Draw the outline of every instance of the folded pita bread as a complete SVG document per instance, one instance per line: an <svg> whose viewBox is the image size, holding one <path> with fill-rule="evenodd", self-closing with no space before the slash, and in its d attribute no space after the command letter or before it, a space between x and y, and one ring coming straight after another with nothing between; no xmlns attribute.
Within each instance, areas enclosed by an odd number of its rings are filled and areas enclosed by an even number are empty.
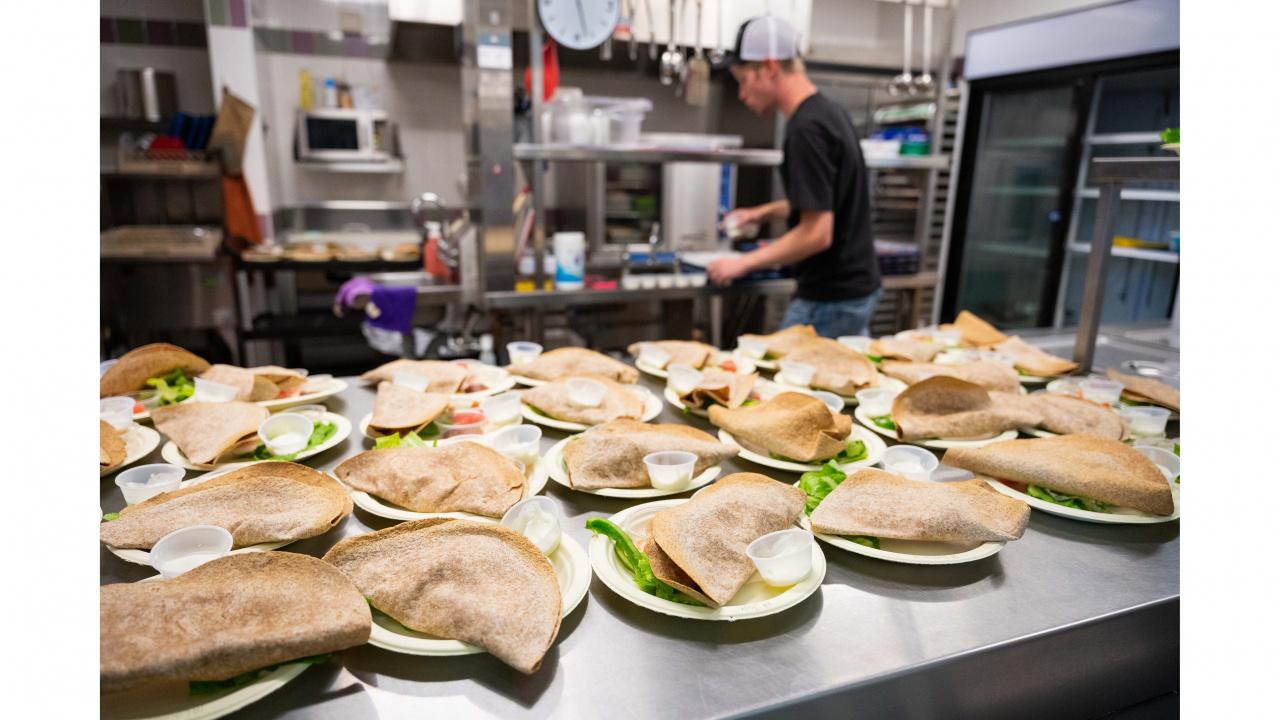
<svg viewBox="0 0 1280 720"><path fill-rule="evenodd" d="M978 385L948 376L935 376L913 385L895 397L892 407L892 418L896 426L897 440L902 441L936 438L965 438L987 436L1024 426L1034 427L1042 420L1039 411L1025 402L1025 397L1008 393L989 393Z"/></svg>
<svg viewBox="0 0 1280 720"><path fill-rule="evenodd" d="M138 348L125 354L100 377L100 398L129 393L147 388L146 381L153 378L159 378L177 369L182 369L187 376L193 378L208 370L210 366L208 362L184 349L166 343L157 343Z"/></svg>
<svg viewBox="0 0 1280 720"><path fill-rule="evenodd" d="M205 372L200 375L201 379L219 383L237 388L236 400L252 402L257 402L274 399L280 393L280 388L266 375L256 373L248 369L222 364L214 364Z"/></svg>
<svg viewBox="0 0 1280 720"><path fill-rule="evenodd" d="M1088 434L1115 440L1126 440L1129 435L1127 425L1122 417L1108 408L1084 399L1053 393L1036 393L1026 397L1025 401L1043 415L1039 427L1061 434Z"/></svg>
<svg viewBox="0 0 1280 720"><path fill-rule="evenodd" d="M739 407L750 397L759 373L743 374L733 373L715 368L708 368L703 371L703 378L691 392L678 398L685 405L692 408L702 408L711 404L717 404L732 408Z"/></svg>
<svg viewBox="0 0 1280 720"><path fill-rule="evenodd" d="M655 575L660 579L714 608L728 603L757 570L746 554L746 547L761 536L792 527L804 509L807 495L798 488L755 473L735 473L720 480L687 502L658 512L648 524L645 550Z"/></svg>
<svg viewBox="0 0 1280 720"><path fill-rule="evenodd" d="M940 325L938 329L946 331L958 331L962 333L961 344L972 347L981 347L1001 343L1009 338L989 323L967 310L962 310L956 318L954 323Z"/></svg>
<svg viewBox="0 0 1280 720"><path fill-rule="evenodd" d="M778 358L784 357L797 347L807 341L819 337L813 325L799 325L789 327L768 335L745 334L741 337L765 340L768 344L767 357Z"/></svg>
<svg viewBox="0 0 1280 720"><path fill-rule="evenodd" d="M250 371L257 375L262 375L277 386L280 391L287 390L306 383L306 376L294 370L272 365L249 368Z"/></svg>
<svg viewBox="0 0 1280 720"><path fill-rule="evenodd" d="M361 375L360 380L368 384L376 384L382 382L393 382L395 372L403 372L428 378L430 382L426 392L451 394L459 392L468 374L466 368L457 364L443 361L399 359L385 364Z"/></svg>
<svg viewBox="0 0 1280 720"><path fill-rule="evenodd" d="M551 381L567 375L583 375L587 374L603 376L622 384L635 384L639 378L639 371L628 365L601 353L584 348L566 347L553 350L542 354L530 362L508 366L508 370L511 374L538 380Z"/></svg>
<svg viewBox="0 0 1280 720"><path fill-rule="evenodd" d="M945 349L944 343L916 340L901 340L889 338L882 338L871 341L869 348L869 354L883 358L893 358L909 362L926 363L930 362Z"/></svg>
<svg viewBox="0 0 1280 720"><path fill-rule="evenodd" d="M845 450L846 440L852 431L852 421L848 415L834 413L820 400L813 396L796 392L783 392L756 406L730 409L714 405L709 408L709 421L736 437L787 458L802 462L826 460Z"/></svg>
<svg viewBox="0 0 1280 720"><path fill-rule="evenodd" d="M433 518L407 522L373 533L348 538L335 545L323 558L351 579L374 607L413 630L477 645L512 667L527 674L536 672L558 632L562 615L562 595L555 572L545 556L521 533L496 523L440 518Z"/></svg>
<svg viewBox="0 0 1280 720"><path fill-rule="evenodd" d="M127 455L126 444L121 435L112 425L100 419L100 470L108 470L119 466L125 459Z"/></svg>
<svg viewBox="0 0 1280 720"><path fill-rule="evenodd" d="M981 448L949 448L943 458L942 463L994 478L1032 484L1063 493L1091 498L1102 502L1166 517L1175 511L1169 482L1155 463L1124 442L1087 435L1064 435L1052 438L1015 440L993 443Z"/></svg>
<svg viewBox="0 0 1280 720"><path fill-rule="evenodd" d="M965 542L1000 542L1020 539L1024 532L1031 512L1028 504L995 491L985 481L974 479L957 482L936 482L912 480L877 469L862 469L850 475L822 500L809 518L813 532L832 535L857 535L908 540Z"/></svg>
<svg viewBox="0 0 1280 720"><path fill-rule="evenodd" d="M1017 357L1015 367L1037 376L1071 375L1080 370L1079 364L1049 354L1027 343L1017 336L1013 336L1004 341L991 346L995 351L1013 354Z"/></svg>
<svg viewBox="0 0 1280 720"><path fill-rule="evenodd" d="M520 391L523 402L542 411L554 419L590 425L597 425L621 418L640 419L644 413L644 402L617 382L605 376L581 373L564 376L540 386ZM568 387L565 381L571 377L583 377L597 380L605 384L609 390L598 407L581 407L570 402Z"/></svg>
<svg viewBox="0 0 1280 720"><path fill-rule="evenodd" d="M460 441L433 447L390 448L363 452L340 463L334 472L338 479L351 488L372 494L413 511L427 513L466 512L500 519L512 505L529 495L528 481L513 462L499 453L476 442Z"/></svg>
<svg viewBox="0 0 1280 720"><path fill-rule="evenodd" d="M697 369L701 369L705 366L716 364L719 359L719 350L707 344L693 341L648 341L634 343L628 346L628 352L634 357L639 357L641 350L641 345L652 345L668 353L671 357L668 363L680 363L687 364Z"/></svg>
<svg viewBox="0 0 1280 720"><path fill-rule="evenodd" d="M875 365L862 353L835 340L824 338L815 338L799 345L787 355L786 360L808 364L815 367L815 372L810 383L810 387L830 391L843 396L851 396L860 390L877 386L878 376Z"/></svg>
<svg viewBox="0 0 1280 720"><path fill-rule="evenodd" d="M263 462L249 465L190 487L158 495L121 511L117 520L100 524L100 541L113 547L150 549L164 536L178 529L194 525L217 525L231 532L235 549L264 543L297 540L324 534L354 510L351 498L344 487L327 474L299 464L288 462Z"/></svg>
<svg viewBox="0 0 1280 720"><path fill-rule="evenodd" d="M189 401L156 408L150 413L156 429L168 436L192 463L198 465L212 465L225 453L256 434L259 426L270 414L266 407L242 401L219 403L193 402Z"/></svg>
<svg viewBox="0 0 1280 720"><path fill-rule="evenodd" d="M100 687L103 694L166 681L219 681L274 664L360 645L368 642L372 620L367 603L355 584L332 566L310 556L278 551L230 555L205 563L176 578L161 582L111 584L100 587Z"/></svg>
<svg viewBox="0 0 1280 720"><path fill-rule="evenodd" d="M1016 393L1020 391L1021 384L1017 372L1012 368L1002 363L986 360L957 364L925 363L914 363L886 360L881 364L881 370L885 375L902 381L909 385L913 385L927 378L940 375L954 377L980 386L989 391Z"/></svg>
<svg viewBox="0 0 1280 720"><path fill-rule="evenodd" d="M449 394L422 392L383 381L378 384L374 409L368 427L371 434L380 435L405 434L422 430L449 407L452 398Z"/></svg>
<svg viewBox="0 0 1280 720"><path fill-rule="evenodd" d="M665 424L654 425L626 419L612 421L565 444L564 456L571 485L575 488L591 489L602 488L642 488L652 486L642 458L651 453L665 451L684 451L694 453L698 458L694 468L694 477L739 453L738 448L718 441L707 433L685 425Z"/></svg>
<svg viewBox="0 0 1280 720"><path fill-rule="evenodd" d="M1153 379L1122 373L1110 367L1107 371L1107 378L1116 381L1121 382L1126 386L1121 395L1129 399L1142 402L1151 402L1171 409L1180 411L1180 390Z"/></svg>

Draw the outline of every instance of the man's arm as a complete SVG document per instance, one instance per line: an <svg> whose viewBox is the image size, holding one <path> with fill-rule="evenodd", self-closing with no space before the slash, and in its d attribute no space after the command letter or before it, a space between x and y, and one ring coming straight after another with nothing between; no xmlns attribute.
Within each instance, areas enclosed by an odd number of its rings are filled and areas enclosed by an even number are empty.
<svg viewBox="0 0 1280 720"><path fill-rule="evenodd" d="M739 225L750 222L761 223L777 219L784 219L790 215L790 206L788 200L784 199L748 208L738 208L725 216L726 225L731 216L737 216Z"/></svg>
<svg viewBox="0 0 1280 720"><path fill-rule="evenodd" d="M833 233L833 213L829 211L802 210L799 224L776 241L735 258L726 258L713 262L708 268L708 276L712 282L723 284L756 270L795 263L825 250L831 246Z"/></svg>

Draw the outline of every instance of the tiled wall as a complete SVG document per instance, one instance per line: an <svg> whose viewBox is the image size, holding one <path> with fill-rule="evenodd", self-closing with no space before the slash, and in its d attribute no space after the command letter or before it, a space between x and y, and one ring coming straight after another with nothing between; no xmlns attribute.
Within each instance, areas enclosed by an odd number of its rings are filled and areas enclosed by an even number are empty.
<svg viewBox="0 0 1280 720"><path fill-rule="evenodd" d="M260 52L386 59L390 45L385 37L334 31L318 31L255 27L255 47Z"/></svg>
<svg viewBox="0 0 1280 720"><path fill-rule="evenodd" d="M210 25L244 28L249 27L249 21L248 0L204 0L206 9L206 16Z"/></svg>
<svg viewBox="0 0 1280 720"><path fill-rule="evenodd" d="M208 47L204 24L199 22L148 19L104 16L100 18L100 42L105 45L115 44L132 45L169 46L195 48Z"/></svg>

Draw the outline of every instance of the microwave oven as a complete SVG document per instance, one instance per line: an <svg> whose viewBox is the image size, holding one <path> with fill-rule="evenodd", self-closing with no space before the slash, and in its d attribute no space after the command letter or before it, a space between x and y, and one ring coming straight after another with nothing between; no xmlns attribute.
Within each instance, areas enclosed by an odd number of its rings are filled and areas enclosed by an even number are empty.
<svg viewBox="0 0 1280 720"><path fill-rule="evenodd" d="M395 157L395 126L389 122L385 111L357 109L316 109L298 111L297 136L298 160L313 162L387 161Z"/></svg>

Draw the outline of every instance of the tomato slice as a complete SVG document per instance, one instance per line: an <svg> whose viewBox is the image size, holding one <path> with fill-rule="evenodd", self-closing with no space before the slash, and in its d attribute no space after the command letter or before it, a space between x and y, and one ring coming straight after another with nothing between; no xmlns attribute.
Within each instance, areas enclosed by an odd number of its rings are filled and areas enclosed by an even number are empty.
<svg viewBox="0 0 1280 720"><path fill-rule="evenodd" d="M135 402L133 410L133 414L138 414L146 412L145 406L140 402Z"/></svg>
<svg viewBox="0 0 1280 720"><path fill-rule="evenodd" d="M726 371L735 373L738 372L737 366L735 362L731 360L727 360L721 363L721 369Z"/></svg>
<svg viewBox="0 0 1280 720"><path fill-rule="evenodd" d="M481 422L485 419L483 413L472 411L466 411L462 412L454 412L452 415L451 424L458 425L463 425Z"/></svg>
<svg viewBox="0 0 1280 720"><path fill-rule="evenodd" d="M289 388L290 389L281 390L275 399L285 399L298 396L302 393L302 385Z"/></svg>

